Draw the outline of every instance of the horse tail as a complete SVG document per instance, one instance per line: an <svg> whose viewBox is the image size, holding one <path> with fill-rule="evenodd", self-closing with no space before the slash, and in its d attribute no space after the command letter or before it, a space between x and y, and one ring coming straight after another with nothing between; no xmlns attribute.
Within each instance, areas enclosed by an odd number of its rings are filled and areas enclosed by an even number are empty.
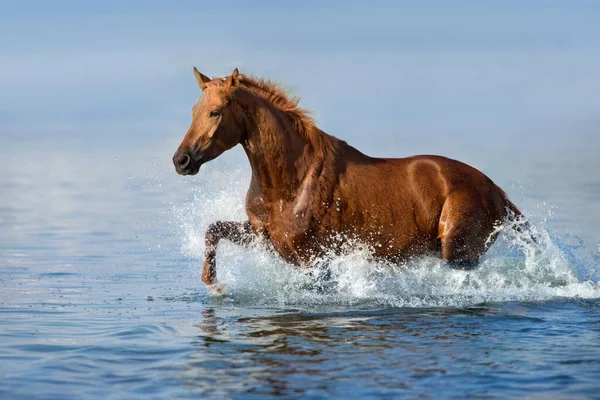
<svg viewBox="0 0 600 400"><path fill-rule="evenodd" d="M530 241L536 244L539 244L541 239L537 231L532 224L513 202L509 200L507 195L502 189L498 188L501 194L507 214L507 218L510 223L510 227L518 234L526 234L526 241Z"/></svg>

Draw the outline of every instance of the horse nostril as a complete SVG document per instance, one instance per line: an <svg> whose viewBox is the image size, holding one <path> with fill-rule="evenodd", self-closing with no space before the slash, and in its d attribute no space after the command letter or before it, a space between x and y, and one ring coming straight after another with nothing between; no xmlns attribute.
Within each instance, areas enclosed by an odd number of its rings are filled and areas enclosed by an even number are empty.
<svg viewBox="0 0 600 400"><path fill-rule="evenodd" d="M182 154L180 155L179 155L176 161L178 167L182 169L188 166L191 160L190 156L186 154Z"/></svg>

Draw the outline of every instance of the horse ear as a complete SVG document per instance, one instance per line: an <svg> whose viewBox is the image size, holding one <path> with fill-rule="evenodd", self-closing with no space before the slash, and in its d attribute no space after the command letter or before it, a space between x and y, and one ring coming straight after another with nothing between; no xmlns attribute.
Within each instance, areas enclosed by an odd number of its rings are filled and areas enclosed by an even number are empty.
<svg viewBox="0 0 600 400"><path fill-rule="evenodd" d="M226 83L228 87L229 86L233 88L238 87L240 83L240 76L238 68L235 68L235 69L231 75L226 79Z"/></svg>
<svg viewBox="0 0 600 400"><path fill-rule="evenodd" d="M206 84L211 81L211 79L198 71L195 66L194 69L194 74L198 83L198 84L202 91L206 86Z"/></svg>

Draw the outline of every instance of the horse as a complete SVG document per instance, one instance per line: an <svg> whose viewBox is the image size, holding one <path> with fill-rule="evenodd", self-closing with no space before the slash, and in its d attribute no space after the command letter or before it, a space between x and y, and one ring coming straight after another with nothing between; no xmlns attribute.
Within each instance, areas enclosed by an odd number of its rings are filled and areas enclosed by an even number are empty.
<svg viewBox="0 0 600 400"><path fill-rule="evenodd" d="M403 158L377 158L366 155L345 142L320 130L307 110L299 107L299 98L290 95L274 81L240 74L237 68L228 77L211 79L194 68L194 74L202 93L192 110L192 124L172 158L176 172L182 175L196 175L202 166L240 143L253 170L245 201L247 221L218 221L211 224L205 234L205 257L201 279L215 293L222 293L223 287L217 283L216 252L218 242L224 239L245 247L258 239L266 243L288 263L307 268L320 256L340 253L344 241L368 245L373 259L396 263L424 254L437 254L452 268L469 270L476 267L480 257L496 239L500 227L507 215L522 216L521 212L492 180L475 168L459 161L435 155L422 155Z"/></svg>

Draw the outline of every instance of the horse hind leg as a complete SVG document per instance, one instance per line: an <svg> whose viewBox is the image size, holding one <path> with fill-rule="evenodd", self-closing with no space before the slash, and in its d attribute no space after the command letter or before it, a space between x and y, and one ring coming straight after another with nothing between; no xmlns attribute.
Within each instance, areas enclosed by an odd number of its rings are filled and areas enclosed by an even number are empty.
<svg viewBox="0 0 600 400"><path fill-rule="evenodd" d="M484 253L488 246L490 236L493 231L493 223L476 197L467 192L454 192L448 196L443 206L438 227L438 237L441 241L441 249L442 257L452 269L471 270L477 267L480 255Z"/></svg>

